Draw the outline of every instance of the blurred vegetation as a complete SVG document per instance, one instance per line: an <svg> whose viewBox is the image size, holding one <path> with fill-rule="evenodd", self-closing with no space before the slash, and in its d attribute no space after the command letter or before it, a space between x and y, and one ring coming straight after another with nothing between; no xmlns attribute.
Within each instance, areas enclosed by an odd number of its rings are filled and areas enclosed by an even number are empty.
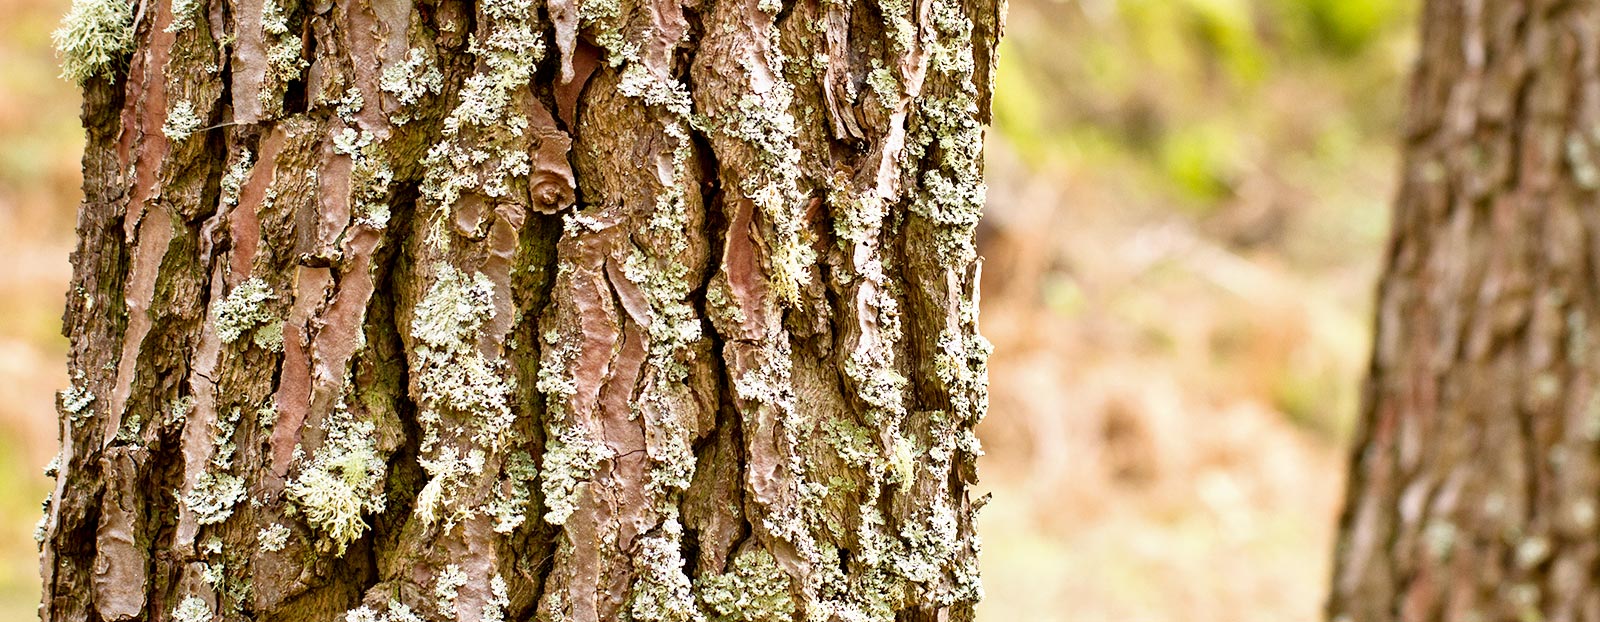
<svg viewBox="0 0 1600 622"><path fill-rule="evenodd" d="M982 431L988 450L984 484L997 494L982 515L988 594L980 620L1294 621L1316 619L1323 594L1348 432L1367 349L1370 297L1387 224L1404 77L1413 44L1414 2L1381 0L1013 0L999 71L989 162L991 205L980 235L985 257L984 328L997 347L992 367L993 407ZM0 197L0 401L0 475L13 484L0 489L0 620L30 619L38 597L37 557L30 533L48 484L38 471L55 451L54 390L65 387L64 344L58 332L78 182L77 93L58 74L48 38L68 0L0 0Z"/></svg>
<svg viewBox="0 0 1600 622"><path fill-rule="evenodd" d="M989 155L990 205L979 241L986 257L983 325L997 349L991 366L992 408L982 434L989 452L984 474L996 497L982 516L988 598L979 610L981 620L1316 620L1324 596L1345 455L1368 349L1371 296L1387 230L1406 71L1414 48L1415 3L1384 0L1013 0L1002 50Z"/></svg>

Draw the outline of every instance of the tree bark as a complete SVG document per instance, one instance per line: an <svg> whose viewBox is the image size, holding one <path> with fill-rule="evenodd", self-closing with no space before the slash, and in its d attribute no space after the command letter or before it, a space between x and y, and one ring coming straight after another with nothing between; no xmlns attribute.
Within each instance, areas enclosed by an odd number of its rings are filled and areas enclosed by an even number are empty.
<svg viewBox="0 0 1600 622"><path fill-rule="evenodd" d="M977 334L974 226L982 206L981 151L1003 8L999 0L327 0L303 4L288 0L79 0L57 37L68 76L84 84L85 181L66 322L73 385L59 399L62 449L41 529L46 621L158 620L579 621L969 620L978 597L974 425L986 409L986 342Z"/></svg>
<svg viewBox="0 0 1600 622"><path fill-rule="evenodd" d="M1420 62L1414 76L1406 134L1403 179L1377 312L1378 328L1338 547L1330 608L1334 620L1600 620L1600 536L1596 519L1600 493L1600 254L1600 172L1595 161L1600 142L1600 2L1432 0L1426 4Z"/></svg>

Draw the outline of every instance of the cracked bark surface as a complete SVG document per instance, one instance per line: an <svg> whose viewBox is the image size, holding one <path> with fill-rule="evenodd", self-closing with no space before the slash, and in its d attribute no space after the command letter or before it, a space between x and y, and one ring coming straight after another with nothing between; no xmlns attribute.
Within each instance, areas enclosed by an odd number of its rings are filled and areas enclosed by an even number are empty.
<svg viewBox="0 0 1600 622"><path fill-rule="evenodd" d="M320 0L78 1L130 24L133 44L108 63L84 62L85 181L65 324L73 383L59 398L62 447L41 526L45 621L135 620L584 621L970 620L978 597L974 426L986 408L986 342L977 334L975 224L982 207L981 152L1003 10L1000 0Z"/></svg>
<svg viewBox="0 0 1600 622"><path fill-rule="evenodd" d="M1600 186L1593 156L1600 145L1600 2L1429 0L1422 21L1421 59L1412 82L1401 188L1377 311L1378 329L1343 518L1329 612L1333 620L1600 620L1600 527L1596 521L1600 490L1600 346L1592 339L1600 325L1600 289L1596 286L1600 217L1594 206Z"/></svg>

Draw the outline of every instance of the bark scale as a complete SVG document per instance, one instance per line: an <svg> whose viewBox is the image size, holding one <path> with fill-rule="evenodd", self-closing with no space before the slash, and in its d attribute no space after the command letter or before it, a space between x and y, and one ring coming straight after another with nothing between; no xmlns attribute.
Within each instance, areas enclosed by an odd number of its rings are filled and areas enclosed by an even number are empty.
<svg viewBox="0 0 1600 622"><path fill-rule="evenodd" d="M73 384L60 398L62 448L41 528L46 620L652 621L967 620L978 597L973 426L986 410L985 343L977 333L974 227L982 206L981 150L1003 8L997 0L398 0L147 0L79 0L57 36L68 75L84 84L87 143L73 287L65 317Z"/></svg>
<svg viewBox="0 0 1600 622"><path fill-rule="evenodd" d="M1600 2L1429 0L1423 18L1421 57L1413 80L1404 151L1404 169L1386 272L1379 291L1376 338L1336 559L1329 615L1336 620L1600 620L1600 340L1600 212L1595 209L1600 183Z"/></svg>

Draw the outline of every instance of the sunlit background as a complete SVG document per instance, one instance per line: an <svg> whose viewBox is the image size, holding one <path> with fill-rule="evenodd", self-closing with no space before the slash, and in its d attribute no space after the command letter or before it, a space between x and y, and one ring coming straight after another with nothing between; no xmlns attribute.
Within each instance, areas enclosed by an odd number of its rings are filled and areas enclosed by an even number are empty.
<svg viewBox="0 0 1600 622"><path fill-rule="evenodd" d="M991 365L992 409L981 430L987 451L983 487L995 496L982 515L986 599L979 612L982 621L1314 621L1324 596L1346 452L1369 340L1369 307L1387 228L1404 80L1414 43L1414 2L1389 0L1013 0L999 73L995 126L989 141L990 208L982 230L984 331L997 346ZM55 451L53 392L66 386L60 314L68 279L81 146L75 90L60 78L48 36L69 0L0 0L0 246L0 606L0 621L35 617L39 573L32 529L48 485L40 470Z"/></svg>

